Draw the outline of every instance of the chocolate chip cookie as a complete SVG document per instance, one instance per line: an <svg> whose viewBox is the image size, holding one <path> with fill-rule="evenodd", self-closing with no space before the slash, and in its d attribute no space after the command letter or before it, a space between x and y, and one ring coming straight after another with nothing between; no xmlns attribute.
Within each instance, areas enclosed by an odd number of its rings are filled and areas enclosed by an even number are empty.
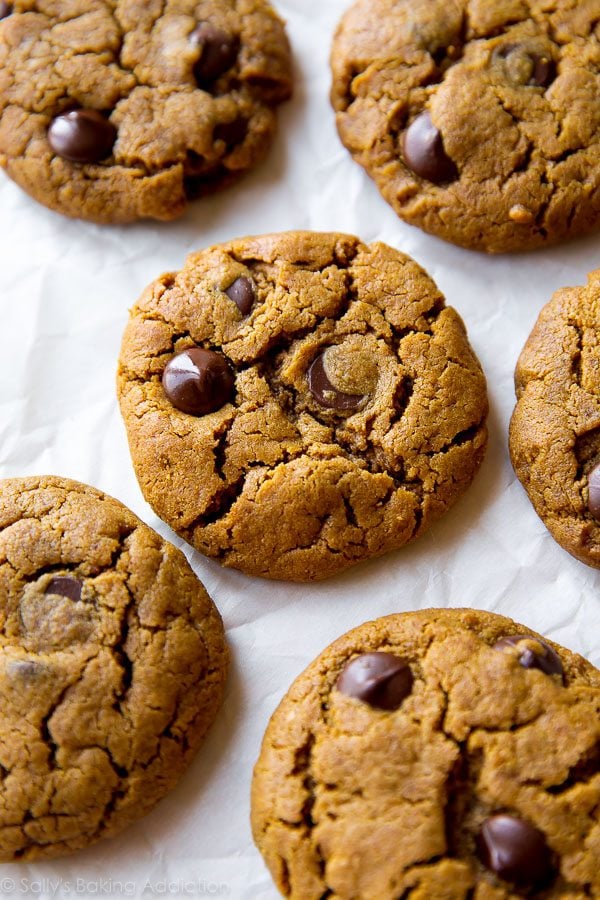
<svg viewBox="0 0 600 900"><path fill-rule="evenodd" d="M257 163L269 147L276 125L276 106L291 93L290 51L282 23L267 0L170 0L167 4L143 0L91 1L83 4L77 0L17 0L0 8L0 164L11 178L39 202L66 215L101 223L121 223L143 218L169 220L181 215L190 199L223 186Z"/></svg>
<svg viewBox="0 0 600 900"><path fill-rule="evenodd" d="M600 223L600 71L599 9L597 0L553 0L357 0L343 18L335 36L332 53L333 82L332 99L341 140L374 180L384 197L403 220L461 246L497 253L544 246L595 229Z"/></svg>
<svg viewBox="0 0 600 900"><path fill-rule="evenodd" d="M348 235L294 232L235 240L191 255L182 271L163 275L146 290L132 312L121 348L118 391L134 465L142 491L159 516L201 552L252 575L298 581L320 580L365 559L399 547L423 533L467 489L482 459L487 441L485 380L460 319L424 271L407 256L383 244L366 245Z"/></svg>
<svg viewBox="0 0 600 900"><path fill-rule="evenodd" d="M559 290L543 309L519 359L515 374L517 401L510 427L510 449L513 466L538 514L553 536L568 552L589 565L600 568L600 340L600 269L590 274L586 286Z"/></svg>
<svg viewBox="0 0 600 900"><path fill-rule="evenodd" d="M485 612L443 609L393 615L360 626L329 646L290 687L266 730L252 785L252 823L254 838L282 895L299 900L315 900L325 897L359 900L504 900L530 896L576 900L600 896L600 673L586 660L506 618Z"/></svg>
<svg viewBox="0 0 600 900"><path fill-rule="evenodd" d="M34 477L0 481L0 797L0 861L31 860L60 856L117 833L150 810L177 782L191 761L221 704L228 655L220 616L181 553L158 536L117 501L88 486L62 478Z"/></svg>

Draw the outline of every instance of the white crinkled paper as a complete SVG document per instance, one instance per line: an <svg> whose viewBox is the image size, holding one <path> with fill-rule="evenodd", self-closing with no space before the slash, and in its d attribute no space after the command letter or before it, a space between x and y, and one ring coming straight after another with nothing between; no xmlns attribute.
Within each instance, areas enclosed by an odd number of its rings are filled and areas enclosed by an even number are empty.
<svg viewBox="0 0 600 900"><path fill-rule="evenodd" d="M37 205L0 173L0 322L2 373L0 380L0 475L57 474L88 482L125 502L144 520L182 548L223 614L234 659L225 704L202 750L178 787L150 815L117 838L53 863L0 866L0 897L225 897L240 900L274 900L278 895L250 837L248 785L267 720L294 677L335 637L366 620L389 613L433 606L470 606L509 615L600 664L600 574L573 559L555 543L535 513L510 467L506 433L514 403L513 372L518 354L543 304L559 286L581 284L590 270L600 265L600 235L528 255L491 258L448 245L400 222L338 140L329 101L329 48L334 27L351 0L274 0L287 23L296 61L295 98L281 109L279 137L267 161L234 188L194 206L176 223L105 227L67 220ZM134 477L114 390L116 360L128 310L146 284L163 271L180 268L188 252L237 236L291 229L338 230L356 234L366 241L383 240L417 258L463 317L488 379L491 405L489 450L483 468L470 490L442 521L414 545L315 586L264 582L222 568L184 545L145 505Z"/></svg>

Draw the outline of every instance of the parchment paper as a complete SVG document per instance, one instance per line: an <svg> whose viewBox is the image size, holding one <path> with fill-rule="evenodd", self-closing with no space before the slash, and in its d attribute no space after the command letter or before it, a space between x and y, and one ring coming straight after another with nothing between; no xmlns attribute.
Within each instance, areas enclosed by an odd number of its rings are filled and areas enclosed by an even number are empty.
<svg viewBox="0 0 600 900"><path fill-rule="evenodd" d="M150 815L117 838L53 863L0 866L0 897L225 897L237 900L272 900L278 896L251 838L249 823L250 776L267 720L294 677L335 637L366 620L389 613L433 606L470 606L506 614L600 663L600 574L571 558L553 540L535 514L509 463L506 432L514 403L513 374L516 358L543 304L558 287L582 283L589 271L600 264L600 236L521 256L490 258L446 244L400 222L339 142L329 101L329 48L333 29L350 0L275 0L294 46L297 83L294 100L281 109L279 139L265 164L231 190L196 204L178 223L103 227L67 220L38 206L0 174L0 322L2 373L0 380L0 476L55 473L91 483L118 498L184 551L224 616L234 660L226 702L208 739L182 783ZM483 468L469 492L439 524L412 546L315 586L303 586L255 580L206 560L173 535L143 501L133 473L114 389L115 365L128 310L146 284L162 271L180 268L188 252L236 236L299 228L348 231L368 241L380 239L411 254L427 269L462 316L488 378L491 405L489 450Z"/></svg>

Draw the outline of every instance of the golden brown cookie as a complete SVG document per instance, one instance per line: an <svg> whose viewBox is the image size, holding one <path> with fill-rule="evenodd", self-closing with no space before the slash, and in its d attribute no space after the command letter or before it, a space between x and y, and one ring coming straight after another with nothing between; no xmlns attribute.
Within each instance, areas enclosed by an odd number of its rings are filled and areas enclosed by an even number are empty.
<svg viewBox="0 0 600 900"><path fill-rule="evenodd" d="M586 287L560 289L543 309L519 359L515 374L517 401L510 427L510 448L512 463L538 514L559 544L571 554L589 565L600 567L600 271L590 273Z"/></svg>
<svg viewBox="0 0 600 900"><path fill-rule="evenodd" d="M594 229L600 224L600 57L598 0L415 0L357 0L345 14L336 33L332 51L333 84L332 99L341 140L374 180L384 197L403 220L461 246L495 253L545 246Z"/></svg>
<svg viewBox="0 0 600 900"><path fill-rule="evenodd" d="M86 485L53 476L0 481L0 861L43 859L63 855L115 834L146 813L176 784L200 745L221 704L227 665L227 652L220 616L182 554L141 522L119 502Z"/></svg>
<svg viewBox="0 0 600 900"><path fill-rule="evenodd" d="M121 223L143 218L169 220L181 215L190 199L225 185L258 162L269 146L276 126L276 106L291 94L290 50L282 23L267 0L171 0L167 3L127 0L106 3L102 0L16 0L0 7L0 164L11 178L38 201L62 214L101 223Z"/></svg>
<svg viewBox="0 0 600 900"><path fill-rule="evenodd" d="M468 487L482 459L487 441L485 380L457 312L445 306L443 297L427 274L407 256L383 244L365 245L351 235L292 232L236 240L191 255L181 272L166 274L150 285L132 311L121 349L118 390L135 469L142 491L159 516L199 550L225 564L262 577L302 581L320 580L363 560L399 547L423 533Z"/></svg>
<svg viewBox="0 0 600 900"><path fill-rule="evenodd" d="M600 673L588 661L506 618L485 612L443 609L393 615L360 626L333 643L297 678L273 716L265 734L252 785L252 823L254 838L281 892L294 900L399 900L505 900L523 897L574 900L600 896Z"/></svg>

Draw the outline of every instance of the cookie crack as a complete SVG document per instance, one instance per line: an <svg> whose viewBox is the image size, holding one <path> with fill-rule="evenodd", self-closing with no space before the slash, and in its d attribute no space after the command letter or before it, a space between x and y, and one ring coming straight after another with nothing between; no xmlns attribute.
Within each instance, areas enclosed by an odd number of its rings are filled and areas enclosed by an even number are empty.
<svg viewBox="0 0 600 900"><path fill-rule="evenodd" d="M583 330L581 324L570 317L567 322L568 327L573 329L575 336L576 344L575 351L572 357L571 368L571 376L573 381L580 387L582 386L582 363L583 341Z"/></svg>
<svg viewBox="0 0 600 900"><path fill-rule="evenodd" d="M424 456L432 457L444 454L457 447L463 446L474 441L476 437L478 437L481 432L485 422L485 418L474 425L455 434L452 439L447 442L438 450L424 452Z"/></svg>
<svg viewBox="0 0 600 900"><path fill-rule="evenodd" d="M600 770L600 741L593 746L570 769L566 777L560 784L552 785L546 788L547 792L553 795L562 795L577 787L582 786L590 785L599 778Z"/></svg>
<svg viewBox="0 0 600 900"><path fill-rule="evenodd" d="M390 419L390 429L395 424L399 422L404 415L414 393L414 386L415 382L413 377L408 373L403 375L401 380L397 387L392 400L393 413Z"/></svg>
<svg viewBox="0 0 600 900"><path fill-rule="evenodd" d="M116 642L111 647L112 654L122 673L120 689L113 702L113 708L122 712L122 705L132 684L134 675L134 661L127 653L125 649L130 629L130 619L133 610L136 605L136 600L130 590L127 581L125 585L129 598L121 616L120 629Z"/></svg>
<svg viewBox="0 0 600 900"><path fill-rule="evenodd" d="M39 726L39 732L41 740L47 748L49 752L47 763L49 772L51 772L62 768L57 759L58 754L62 748L60 744L56 743L52 734L50 725L50 721L62 706L71 688L83 680L88 666L98 657L99 651L87 657L76 678L65 686L57 698L40 721Z"/></svg>
<svg viewBox="0 0 600 900"><path fill-rule="evenodd" d="M266 475L270 470L262 461L256 461L248 464L240 476L216 492L205 510L191 521L183 530L184 534L192 535L196 528L203 528L226 517L243 493L247 478L251 471L258 469L263 469Z"/></svg>
<svg viewBox="0 0 600 900"><path fill-rule="evenodd" d="M294 758L294 765L291 774L297 776L302 776L302 784L305 794L305 799L300 812L301 820L298 824L311 838L312 847L320 877L326 887L325 873L326 862L319 844L312 840L312 834L316 824L312 815L316 800L316 789L317 783L312 774L312 758L316 739L315 734L311 732L302 746L297 749Z"/></svg>
<svg viewBox="0 0 600 900"><path fill-rule="evenodd" d="M143 763L139 762L139 768L148 771L156 761L161 757L165 740L170 740L184 748L187 741L185 734L177 735L173 730L180 714L180 701L175 704L175 708L167 724L156 737L157 745L156 752ZM203 674L209 675L208 670Z"/></svg>
<svg viewBox="0 0 600 900"><path fill-rule="evenodd" d="M118 803L128 794L128 785L124 784L120 778L119 781L113 788L109 799L105 806L96 829L92 837L93 841L102 835L110 825L110 820L113 813L117 811Z"/></svg>

